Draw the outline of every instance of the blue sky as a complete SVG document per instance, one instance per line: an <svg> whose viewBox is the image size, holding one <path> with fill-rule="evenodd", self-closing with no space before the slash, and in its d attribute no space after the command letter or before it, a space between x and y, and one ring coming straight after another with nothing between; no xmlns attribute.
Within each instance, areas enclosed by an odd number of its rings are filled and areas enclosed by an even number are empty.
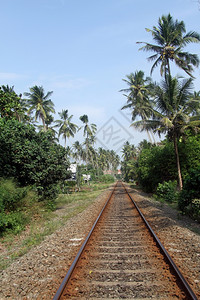
<svg viewBox="0 0 200 300"><path fill-rule="evenodd" d="M198 1L190 0L170 0L166 1L128 0L0 0L1 44L0 51L1 55L0 70L0 85L5 84L14 85L17 93L27 92L34 85L42 85L46 91L53 91L52 99L57 113L63 109L68 109L70 114L74 115L73 122L80 123L79 116L85 114L89 116L89 121L98 125L98 144L120 152L120 147L126 139L137 145L142 140L147 137L145 133L141 133L129 127L130 123L129 117L125 111L122 115L120 108L124 105L125 98L119 90L127 87L122 80L128 74L142 69L148 77L152 65L146 59L150 54L138 50L140 45L136 44L137 41L145 41L152 42L151 35L145 31L145 27L150 28L157 24L158 18L164 14L171 13L174 18L185 22L187 31L194 30L200 32L200 10ZM200 84L199 80L200 70L195 71L196 79L194 83L196 90L200 90ZM199 54L200 44L188 47L188 51ZM160 81L159 68L153 74L153 80ZM80 132L71 143L82 137ZM174 74L182 74L180 70L174 69Z"/></svg>

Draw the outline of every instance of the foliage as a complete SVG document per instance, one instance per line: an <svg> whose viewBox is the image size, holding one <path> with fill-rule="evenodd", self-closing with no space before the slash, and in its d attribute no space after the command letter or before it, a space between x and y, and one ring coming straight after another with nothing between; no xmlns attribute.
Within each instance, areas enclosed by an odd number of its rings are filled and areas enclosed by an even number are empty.
<svg viewBox="0 0 200 300"><path fill-rule="evenodd" d="M196 200L199 199L200 191L200 164L197 168L193 169L191 169L186 178L183 185L183 188L180 194L179 199L178 205L180 210L189 214L193 216L197 214L200 219L199 210L199 201Z"/></svg>
<svg viewBox="0 0 200 300"><path fill-rule="evenodd" d="M9 180L1 179L0 182L0 210L3 211L8 211L6 212L14 211L20 206L22 205L22 200L25 196L27 192L25 188L22 188L16 187L16 184L14 184L13 180Z"/></svg>
<svg viewBox="0 0 200 300"><path fill-rule="evenodd" d="M45 131L47 130L45 121L48 120L48 115L49 117L50 113L55 113L54 106L54 104L50 98L53 92L54 91L48 92L45 96L44 88L41 86L37 86L35 85L29 89L30 91L31 92L26 92L23 94L29 98L26 100L29 107L29 108L28 112L31 113L34 111L35 111L35 120L40 119L38 120L42 120L43 126Z"/></svg>
<svg viewBox="0 0 200 300"><path fill-rule="evenodd" d="M68 114L68 110L62 110L62 112L59 112L59 114L61 118L61 120L56 120L55 122L57 123L56 127L59 127L59 131L58 136L59 138L62 134L63 139L64 137L65 143L65 149L66 147L66 139L72 137L74 137L74 135L76 132L78 126L75 124L71 122L73 115L69 116Z"/></svg>
<svg viewBox="0 0 200 300"><path fill-rule="evenodd" d="M135 179L136 175L136 167L137 169L136 162L136 155L137 151L134 145L132 145L127 141L124 145L122 149L122 156L124 160L122 161L121 168L122 174L125 181L127 181Z"/></svg>
<svg viewBox="0 0 200 300"><path fill-rule="evenodd" d="M20 114L24 113L23 112L23 109L21 103L21 98L15 93L13 89L11 90L5 89L5 87L3 86L1 87L0 88L0 116L1 118L12 119L10 118L18 119L20 118Z"/></svg>
<svg viewBox="0 0 200 300"><path fill-rule="evenodd" d="M177 195L178 195L176 191L177 186L177 182L175 181L171 181L171 180L167 182L165 180L163 183L159 183L157 188L156 191L156 198L157 198L162 201L165 201L171 203L177 200Z"/></svg>
<svg viewBox="0 0 200 300"><path fill-rule="evenodd" d="M11 180L0 179L0 234L2 235L5 231L12 230L12 232L17 233L24 229L24 227L27 221L27 219L25 215L22 211L23 205L23 200L27 192L25 188L21 188L17 187L15 183Z"/></svg>
<svg viewBox="0 0 200 300"><path fill-rule="evenodd" d="M144 149L140 152L137 163L138 163L137 176L139 183L146 192L154 192L156 189L158 184L164 181L175 180L177 179L176 170L176 164L175 157L173 151L173 144L167 141L161 146L154 146L149 149Z"/></svg>
<svg viewBox="0 0 200 300"><path fill-rule="evenodd" d="M199 59L197 55L193 54L183 51L183 49L187 44L192 43L196 43L200 42L200 36L197 32L193 31L186 33L185 25L183 21L174 20L170 14L164 15L158 20L158 26L153 26L153 29L146 28L146 31L151 33L153 39L156 43L155 45L145 42L137 42L145 45L139 50L150 51L155 53L147 59L150 61L154 61L151 72L160 64L161 66L160 70L161 76L163 75L170 74L170 61L175 62L176 65L183 70L189 75L192 76L191 74L193 71L193 66L198 67L199 63Z"/></svg>
<svg viewBox="0 0 200 300"><path fill-rule="evenodd" d="M98 180L100 181L98 182L109 183L113 183L115 180L113 176L108 174L104 174L104 175L99 176Z"/></svg>
<svg viewBox="0 0 200 300"><path fill-rule="evenodd" d="M185 137L186 133L189 128L193 130L193 132L198 132L200 123L199 116L191 116L191 102L191 98L192 80L191 78L180 81L178 77L173 78L170 76L165 76L165 80L163 80L161 85L155 85L154 91L155 93L155 105L154 116L152 119L144 120L133 123L136 128L140 127L140 130L147 130L151 129L159 133L167 133L168 139L173 141L174 147L174 152L176 156L177 171L179 184L180 189L182 189L182 178L181 167L178 148L178 142L181 137Z"/></svg>
<svg viewBox="0 0 200 300"><path fill-rule="evenodd" d="M190 169L194 169L200 166L200 134L193 136L191 132L187 132L187 138L181 142L179 144L179 150L181 165L182 170L183 180L184 181L188 175L188 173Z"/></svg>
<svg viewBox="0 0 200 300"><path fill-rule="evenodd" d="M162 183L165 181L173 180L177 180L176 161L173 147L173 143L166 140L162 142L162 145L152 147L141 150L138 156L137 161L137 168L135 168L137 174L137 178L141 186L143 187L145 191L152 192L156 190L158 183ZM192 136L189 132L186 140L179 141L178 145L180 156L180 163L182 167L183 179L183 183L188 176L191 168L200 167L200 135Z"/></svg>
<svg viewBox="0 0 200 300"><path fill-rule="evenodd" d="M62 146L56 144L53 140L52 133L48 131L46 132L36 132L33 126L20 123L14 120L10 120L6 122L4 120L0 120L0 145L1 149L0 158L0 176L5 177L15 177L21 185L35 185L38 194L41 199L48 198L55 198L57 191L57 187L56 185L69 177L69 173L67 170L69 166L68 160L66 159L65 150Z"/></svg>

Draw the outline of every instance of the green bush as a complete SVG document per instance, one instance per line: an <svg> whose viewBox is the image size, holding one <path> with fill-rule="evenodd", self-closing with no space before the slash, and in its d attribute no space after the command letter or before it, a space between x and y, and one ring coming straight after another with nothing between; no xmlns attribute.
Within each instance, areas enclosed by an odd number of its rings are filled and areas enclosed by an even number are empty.
<svg viewBox="0 0 200 300"><path fill-rule="evenodd" d="M23 205L23 200L27 193L27 191L25 188L21 188L17 187L13 180L9 180L1 179L0 182L0 232L1 236L5 231L12 231L13 233L17 233L24 229L24 227L27 221L26 217L22 211Z"/></svg>
<svg viewBox="0 0 200 300"><path fill-rule="evenodd" d="M22 186L31 185L35 185L40 199L51 198L55 197L57 193L55 186L69 177L69 162L66 156L66 152L65 148L59 145L54 142L52 133L50 131L44 132L36 132L33 126L24 124L14 120L10 120L0 119L0 176L5 178L12 177L16 179Z"/></svg>
<svg viewBox="0 0 200 300"><path fill-rule="evenodd" d="M191 204L192 208L192 216L199 221L200 221L200 199L193 199L192 202L192 206Z"/></svg>
<svg viewBox="0 0 200 300"><path fill-rule="evenodd" d="M136 170L137 177L135 178L139 183L143 190L147 192L155 192L159 182L160 183L171 180L177 180L178 176L177 171L177 166L175 156L173 143L166 140L159 146L154 146L148 149L143 149L139 154L137 161L136 168L132 167L133 171ZM200 164L200 134L191 137L189 132L186 140L179 141L178 145L180 162L182 176L184 181L187 177L190 172L190 168L197 168Z"/></svg>
<svg viewBox="0 0 200 300"><path fill-rule="evenodd" d="M102 175L98 177L98 179L100 182L109 183L113 183L115 180L114 176L113 176L109 174L104 174L106 175Z"/></svg>
<svg viewBox="0 0 200 300"><path fill-rule="evenodd" d="M22 201L25 196L26 196L27 192L26 188L18 188L15 183L11 180L0 179L0 212L6 211L9 212L14 211L22 205Z"/></svg>
<svg viewBox="0 0 200 300"><path fill-rule="evenodd" d="M10 231L15 234L19 233L20 232L25 228L25 224L27 223L27 218L22 211L16 211L4 214L6 213L0 213L0 235L2 235L6 230L6 232Z"/></svg>
<svg viewBox="0 0 200 300"><path fill-rule="evenodd" d="M186 213L193 217L199 215L200 218L200 216L198 210L198 203L197 205L195 199L199 199L200 191L200 165L196 168L191 170L190 171L184 182L182 191L181 192L179 196L178 205L178 206L181 211Z"/></svg>
<svg viewBox="0 0 200 300"><path fill-rule="evenodd" d="M177 196L178 194L176 190L177 184L177 182L175 181L173 181L169 180L171 181L160 183L159 182L156 192L156 198L159 198L157 199L162 200L171 203L176 201L177 200Z"/></svg>

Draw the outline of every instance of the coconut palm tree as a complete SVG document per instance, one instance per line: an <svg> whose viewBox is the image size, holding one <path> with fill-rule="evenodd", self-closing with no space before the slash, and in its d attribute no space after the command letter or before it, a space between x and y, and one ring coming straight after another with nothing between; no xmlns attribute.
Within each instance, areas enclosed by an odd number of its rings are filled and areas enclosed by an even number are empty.
<svg viewBox="0 0 200 300"><path fill-rule="evenodd" d="M186 33L185 25L183 21L174 20L172 16L169 13L167 16L163 15L158 21L158 27L154 26L153 25L153 29L146 28L146 31L151 33L154 41L156 42L156 44L152 44L145 42L137 42L145 45L138 50L150 51L155 53L147 59L150 61L154 61L153 65L151 69L151 75L156 66L161 65L160 70L161 76L167 74L171 75L170 66L170 61L174 61L177 66L183 70L192 77L193 67L199 67L199 59L197 55L182 51L187 44L192 43L196 43L200 42L200 36L197 32L193 31Z"/></svg>
<svg viewBox="0 0 200 300"><path fill-rule="evenodd" d="M80 119L85 125L79 129L83 128L84 132L83 135L87 137L85 138L89 138L94 136L96 132L97 129L96 124L90 124L89 126L89 120L87 115L82 115L84 116L80 116L79 120Z"/></svg>
<svg viewBox="0 0 200 300"><path fill-rule="evenodd" d="M127 79L123 79L129 87L125 89L120 90L120 92L125 92L127 93L123 95L127 98L127 104L122 107L121 109L131 109L132 117L132 121L136 121L134 120L139 116L143 120L147 119L152 115L152 111L151 90L152 83L150 77L148 77L144 78L144 72L140 70L130 74L131 75L126 75ZM148 130L147 129L147 133L150 141L152 143L152 137L153 138L155 144L155 138L152 132Z"/></svg>
<svg viewBox="0 0 200 300"><path fill-rule="evenodd" d="M192 92L193 82L192 78L180 80L179 77L172 78L169 74L161 83L160 85L155 85L155 105L154 118L147 120L138 121L133 123L132 125L137 128L142 126L142 129L150 128L160 133L168 133L168 138L172 140L174 144L174 148L176 159L179 184L179 188L182 189L182 179L181 172L178 149L178 141L180 137L184 135L186 129L190 128L192 129L199 130L200 121L199 116L191 116L191 102L193 101L191 98Z"/></svg>
<svg viewBox="0 0 200 300"><path fill-rule="evenodd" d="M96 124L89 124L89 120L87 115L81 115L79 119L83 122L84 126L80 127L79 130L83 128L83 136L87 138L85 139L86 151L86 165L88 162L88 157L89 145L95 144L94 143L94 138L97 128Z"/></svg>
<svg viewBox="0 0 200 300"><path fill-rule="evenodd" d="M62 110L62 111L58 113L61 118L61 120L57 120L54 122L58 125L55 126L59 127L58 137L62 136L65 142L65 149L66 147L66 142L67 138L74 137L75 134L77 130L78 126L75 124L71 122L73 115L69 116L68 114L68 110Z"/></svg>
<svg viewBox="0 0 200 300"><path fill-rule="evenodd" d="M40 121L41 119L45 132L46 130L46 126L45 121L50 113L55 113L54 106L54 105L51 99L49 99L51 96L53 92L54 91L48 92L45 96L44 88L41 86L36 86L36 85L31 88L30 87L30 92L25 92L24 95L30 99L28 99L26 100L29 107L28 112L29 113L33 113L31 112L35 111L35 120L39 119Z"/></svg>
<svg viewBox="0 0 200 300"><path fill-rule="evenodd" d="M200 91L196 92L195 90L191 96L192 101L193 100L190 105L191 110L191 114L194 116L196 115L200 115Z"/></svg>
<svg viewBox="0 0 200 300"><path fill-rule="evenodd" d="M73 157L76 161L78 165L80 162L83 158L83 148L79 141L76 141L72 146L73 153Z"/></svg>
<svg viewBox="0 0 200 300"><path fill-rule="evenodd" d="M136 151L137 153L135 146L130 144L128 141L124 144L124 145L122 149L122 156L126 162L127 161L133 159L136 157Z"/></svg>
<svg viewBox="0 0 200 300"><path fill-rule="evenodd" d="M109 167L109 166L107 158L107 154L106 150L101 147L99 147L98 152L98 164L102 171L104 171L110 168Z"/></svg>

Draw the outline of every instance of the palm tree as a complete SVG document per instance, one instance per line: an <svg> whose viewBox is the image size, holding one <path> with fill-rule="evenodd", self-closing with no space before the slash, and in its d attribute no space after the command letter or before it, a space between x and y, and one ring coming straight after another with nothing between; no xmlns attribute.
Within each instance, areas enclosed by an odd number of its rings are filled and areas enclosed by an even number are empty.
<svg viewBox="0 0 200 300"><path fill-rule="evenodd" d="M191 110L191 114L195 116L196 115L200 115L200 91L196 92L195 90L191 96L191 100L193 100L190 105Z"/></svg>
<svg viewBox="0 0 200 300"><path fill-rule="evenodd" d="M77 161L78 165L80 161L83 157L83 150L82 146L79 141L76 141L72 146L73 151L73 155L74 159Z"/></svg>
<svg viewBox="0 0 200 300"><path fill-rule="evenodd" d="M81 115L79 119L85 124L84 129L84 133L83 135L87 137L85 138L89 138L94 136L96 132L97 129L96 124L90 124L89 126L89 120L87 115L83 115L82 117ZM81 126L80 130L82 128Z"/></svg>
<svg viewBox="0 0 200 300"><path fill-rule="evenodd" d="M83 122L84 126L80 127L80 129L79 130L83 128L83 136L86 137L85 143L86 147L86 165L88 162L88 156L89 146L90 144L94 144L94 138L97 128L96 124L93 124L93 123L89 125L89 120L87 115L82 115L81 117L80 115L80 120Z"/></svg>
<svg viewBox="0 0 200 300"><path fill-rule="evenodd" d="M123 152L122 156L124 159L124 161L127 161L135 158L136 156L136 149L134 145L132 145L127 141L124 145L122 149L122 154Z"/></svg>
<svg viewBox="0 0 200 300"><path fill-rule="evenodd" d="M116 154L114 150L110 150L110 163L112 171L115 172L117 171L117 168L120 163L120 159L118 155Z"/></svg>
<svg viewBox="0 0 200 300"><path fill-rule="evenodd" d="M172 140L174 144L174 149L176 158L178 175L179 184L179 188L182 189L182 179L181 172L178 149L178 141L180 137L184 135L186 129L190 128L198 131L200 123L199 116L191 116L191 102L193 101L191 98L192 82L192 78L186 79L180 81L178 77L173 78L169 75L162 81L161 85L155 85L155 101L156 107L154 113L154 118L148 120L144 120L132 123L133 126L141 128L141 124L143 127L142 129L150 128L160 133L168 133L168 138Z"/></svg>
<svg viewBox="0 0 200 300"><path fill-rule="evenodd" d="M58 137L62 136L64 138L65 144L65 149L66 147L66 142L67 138L74 137L75 134L77 130L78 126L75 124L71 122L73 115L69 116L68 114L68 110L62 110L62 112L57 113L60 115L61 119L62 120L57 120L54 122L58 124L55 126L59 127Z"/></svg>
<svg viewBox="0 0 200 300"><path fill-rule="evenodd" d="M152 44L145 42L137 42L139 43L146 44L138 50L150 51L156 53L147 58L150 61L154 61L153 65L151 69L151 75L155 68L160 64L161 66L160 70L161 76L167 74L171 75L170 68L170 61L174 61L177 66L185 71L189 75L192 77L193 67L199 67L199 59L197 55L182 51L187 44L192 43L196 43L200 42L200 36L197 32L193 31L186 33L185 25L183 21L180 22L177 20L174 21L172 16L169 14L166 16L163 15L158 22L158 27L155 26L151 29L146 28L146 31L151 33L154 41L156 42L156 44Z"/></svg>
<svg viewBox="0 0 200 300"><path fill-rule="evenodd" d="M43 127L46 132L46 126L45 121L50 113L55 113L54 106L54 105L51 99L49 99L53 92L54 91L48 92L45 96L44 88L41 86L36 86L36 85L31 88L30 87L30 92L25 92L24 95L29 98L27 101L28 107L29 105L28 113L33 113L31 112L35 111L35 120L39 119L40 120L42 121Z"/></svg>
<svg viewBox="0 0 200 300"><path fill-rule="evenodd" d="M98 164L102 171L104 171L110 168L109 167L109 166L107 158L107 154L106 150L101 147L99 147L98 152Z"/></svg>
<svg viewBox="0 0 200 300"><path fill-rule="evenodd" d="M151 85L152 87L151 79L148 77L144 78L144 72L140 70L130 74L131 75L126 75L127 79L123 79L123 81L125 81L129 87L125 89L120 90L120 92L125 92L129 94L124 94L124 95L127 99L127 104L122 107L122 110L127 108L132 109L132 121L136 121L135 120L137 116L141 117L142 120L148 119L152 114L152 102L150 97L151 95L150 90L151 92ZM155 139L153 133L148 131L147 129L147 133L150 141L152 142L152 139L153 138L155 144ZM152 136L152 137L151 139L150 132Z"/></svg>
<svg viewBox="0 0 200 300"><path fill-rule="evenodd" d="M4 86L6 85L2 85L1 88L3 91L3 92L7 93L11 93L16 92L14 90L14 86L11 86L11 87L8 85Z"/></svg>

